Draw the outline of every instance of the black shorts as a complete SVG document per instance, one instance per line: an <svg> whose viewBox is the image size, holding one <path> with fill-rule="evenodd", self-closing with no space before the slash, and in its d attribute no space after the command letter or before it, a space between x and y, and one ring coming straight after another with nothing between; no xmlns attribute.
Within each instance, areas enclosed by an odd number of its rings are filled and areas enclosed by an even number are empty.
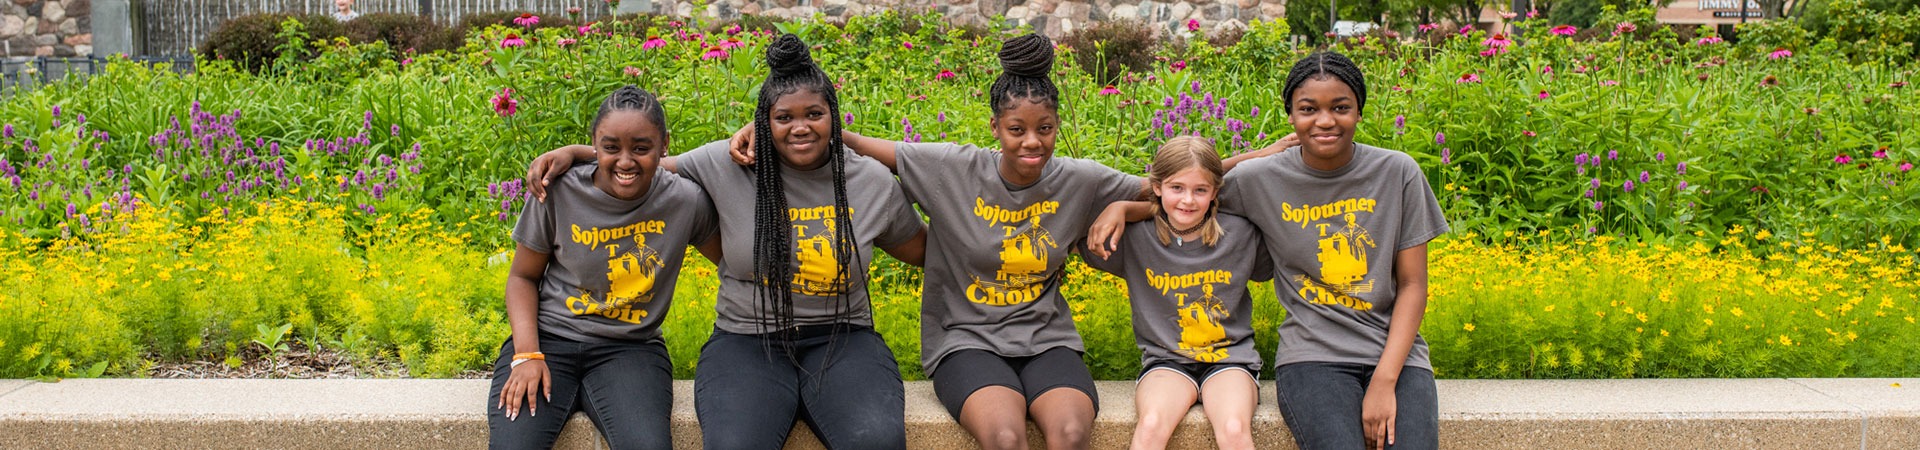
<svg viewBox="0 0 1920 450"><path fill-rule="evenodd" d="M1257 380L1257 369L1241 364L1179 363L1169 362L1156 362L1142 371L1140 377L1136 379L1136 383L1150 373L1157 370L1169 371L1183 376L1192 383L1197 393L1210 377L1212 377L1226 371L1235 370L1246 372L1249 377Z"/></svg>
<svg viewBox="0 0 1920 450"><path fill-rule="evenodd" d="M1056 388L1072 388L1081 391L1092 401L1097 413L1099 401L1092 377L1080 353L1066 347L1056 347L1033 356L1021 357L1003 357L985 350L969 349L955 352L942 359L938 369L932 376L938 398L956 420L960 417L963 405L967 398L980 389L991 386L1002 386L1023 394L1029 406L1041 395Z"/></svg>

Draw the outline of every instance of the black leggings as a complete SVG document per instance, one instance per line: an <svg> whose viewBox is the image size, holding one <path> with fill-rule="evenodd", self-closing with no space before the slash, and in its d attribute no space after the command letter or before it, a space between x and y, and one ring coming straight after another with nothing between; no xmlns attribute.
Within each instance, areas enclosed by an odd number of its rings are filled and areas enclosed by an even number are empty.
<svg viewBox="0 0 1920 450"><path fill-rule="evenodd" d="M830 325L798 327L789 342L766 335L742 335L716 329L702 349L695 377L695 402L706 449L782 449L797 420L805 423L829 449L897 449L906 448L903 387L894 355L878 333L867 327L840 326L838 335Z"/></svg>
<svg viewBox="0 0 1920 450"><path fill-rule="evenodd" d="M662 343L583 343L544 333L538 337L549 373L552 397L550 402L543 396L537 396L538 411L547 415L531 416L525 403L515 420L508 420L499 405L500 394L511 373L513 342L510 338L501 348L488 398L489 447L493 449L544 449L552 447L566 423L575 411L585 411L612 449L670 449L671 367L667 350Z"/></svg>
<svg viewBox="0 0 1920 450"><path fill-rule="evenodd" d="M1276 384L1279 409L1299 448L1304 450L1364 448L1365 444L1362 422L1362 405L1376 366L1345 363L1301 362L1276 367ZM1437 449L1437 391L1431 370L1404 366L1394 390L1397 408L1394 433L1395 442L1387 450Z"/></svg>

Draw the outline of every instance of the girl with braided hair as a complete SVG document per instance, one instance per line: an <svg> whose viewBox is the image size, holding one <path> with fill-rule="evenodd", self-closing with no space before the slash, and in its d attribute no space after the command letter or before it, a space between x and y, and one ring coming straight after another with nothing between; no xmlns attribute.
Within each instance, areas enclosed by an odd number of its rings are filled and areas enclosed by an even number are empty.
<svg viewBox="0 0 1920 450"><path fill-rule="evenodd" d="M1260 229L1274 268L1275 292L1288 314L1280 326L1275 366L1278 405L1297 445L1303 449L1430 449L1437 447L1437 399L1427 344L1417 333L1427 305L1427 243L1450 229L1420 166L1406 153L1353 142L1368 97L1363 74L1353 62L1337 52L1319 52L1303 58L1292 67L1282 92L1290 124L1303 139L1298 151L1248 161L1226 176L1220 195L1221 212L1245 217ZM1127 204L1112 206L1102 222L1115 215L1142 221L1149 215L1145 204Z"/></svg>
<svg viewBox="0 0 1920 450"><path fill-rule="evenodd" d="M841 109L834 84L811 58L807 45L794 35L784 35L766 47L769 74L760 91L754 119L758 150L779 156L744 167L729 162L727 140L717 141L671 159L667 165L704 186L718 209L719 225L726 238L716 262L720 276L716 328L704 347L696 372L696 405L706 449L781 449L796 420L805 422L829 448L905 448L904 395L897 362L873 326L866 278L875 246L910 264L921 265L925 238L924 224L884 165L846 150L841 138ZM577 145L544 154L534 165L533 179L540 180L584 155Z"/></svg>
<svg viewBox="0 0 1920 450"><path fill-rule="evenodd" d="M541 201L527 203L511 235L517 245L505 291L506 310L513 333L501 348L489 394L488 419L490 448L550 448L574 411L585 411L613 448L670 448L671 364L658 327L673 298L673 289L688 245L699 245L702 252L717 254L716 214L700 186L658 168L670 141L663 109L652 93L628 85L609 95L590 124L597 163L558 173Z"/></svg>

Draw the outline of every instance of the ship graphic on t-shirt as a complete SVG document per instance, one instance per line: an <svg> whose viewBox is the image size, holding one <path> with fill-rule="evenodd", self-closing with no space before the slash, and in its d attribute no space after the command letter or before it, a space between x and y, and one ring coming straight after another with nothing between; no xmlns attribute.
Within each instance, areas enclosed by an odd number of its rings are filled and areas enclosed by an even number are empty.
<svg viewBox="0 0 1920 450"><path fill-rule="evenodd" d="M820 231L808 237L796 239L796 256L798 267L792 281L792 291L809 295L832 295L842 292L846 284L835 252L836 222L832 217L822 220L822 226L818 227L797 224L793 225L795 237L806 236L810 228Z"/></svg>
<svg viewBox="0 0 1920 450"><path fill-rule="evenodd" d="M584 286L577 288L581 295L568 298L566 303L570 311L577 315L599 315L630 323L640 323L647 315L646 310L633 308L651 301L657 272L663 265L662 254L645 245L645 235L636 233L630 246L615 244L609 245L606 276L608 290L599 296Z"/></svg>
<svg viewBox="0 0 1920 450"><path fill-rule="evenodd" d="M1180 327L1180 339L1176 352L1201 363L1213 363L1231 357L1224 348L1232 343L1228 341L1221 319L1229 316L1226 306L1213 294L1213 284L1202 284L1203 295L1191 301L1187 301L1189 294L1185 293L1174 294L1180 306L1177 312L1176 324Z"/></svg>

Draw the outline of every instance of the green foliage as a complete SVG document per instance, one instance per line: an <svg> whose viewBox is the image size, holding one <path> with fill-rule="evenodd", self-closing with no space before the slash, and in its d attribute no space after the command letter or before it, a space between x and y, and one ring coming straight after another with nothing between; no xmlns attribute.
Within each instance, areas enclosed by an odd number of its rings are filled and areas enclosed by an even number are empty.
<svg viewBox="0 0 1920 450"><path fill-rule="evenodd" d="M428 18L415 15L388 13L373 13L363 15L345 24L348 36L356 43L384 42L387 48L410 53L426 54L441 50L456 50L462 42L461 36L450 34L446 28Z"/></svg>
<svg viewBox="0 0 1920 450"><path fill-rule="evenodd" d="M330 17L323 15L295 15L276 13L263 13L235 17L224 22L203 41L197 52L199 59L233 61L247 71L257 73L282 57L283 48L287 42L287 36L283 36L283 25L290 21L300 24L299 32L304 34L302 40L312 39L329 40L346 35L345 29ZM290 56L303 59L311 55L299 54Z"/></svg>
<svg viewBox="0 0 1920 450"><path fill-rule="evenodd" d="M288 350L288 346L280 341L290 333L293 326L292 324L284 324L278 327L269 327L266 323L255 324L255 334L251 342L259 346L267 353L269 358Z"/></svg>

